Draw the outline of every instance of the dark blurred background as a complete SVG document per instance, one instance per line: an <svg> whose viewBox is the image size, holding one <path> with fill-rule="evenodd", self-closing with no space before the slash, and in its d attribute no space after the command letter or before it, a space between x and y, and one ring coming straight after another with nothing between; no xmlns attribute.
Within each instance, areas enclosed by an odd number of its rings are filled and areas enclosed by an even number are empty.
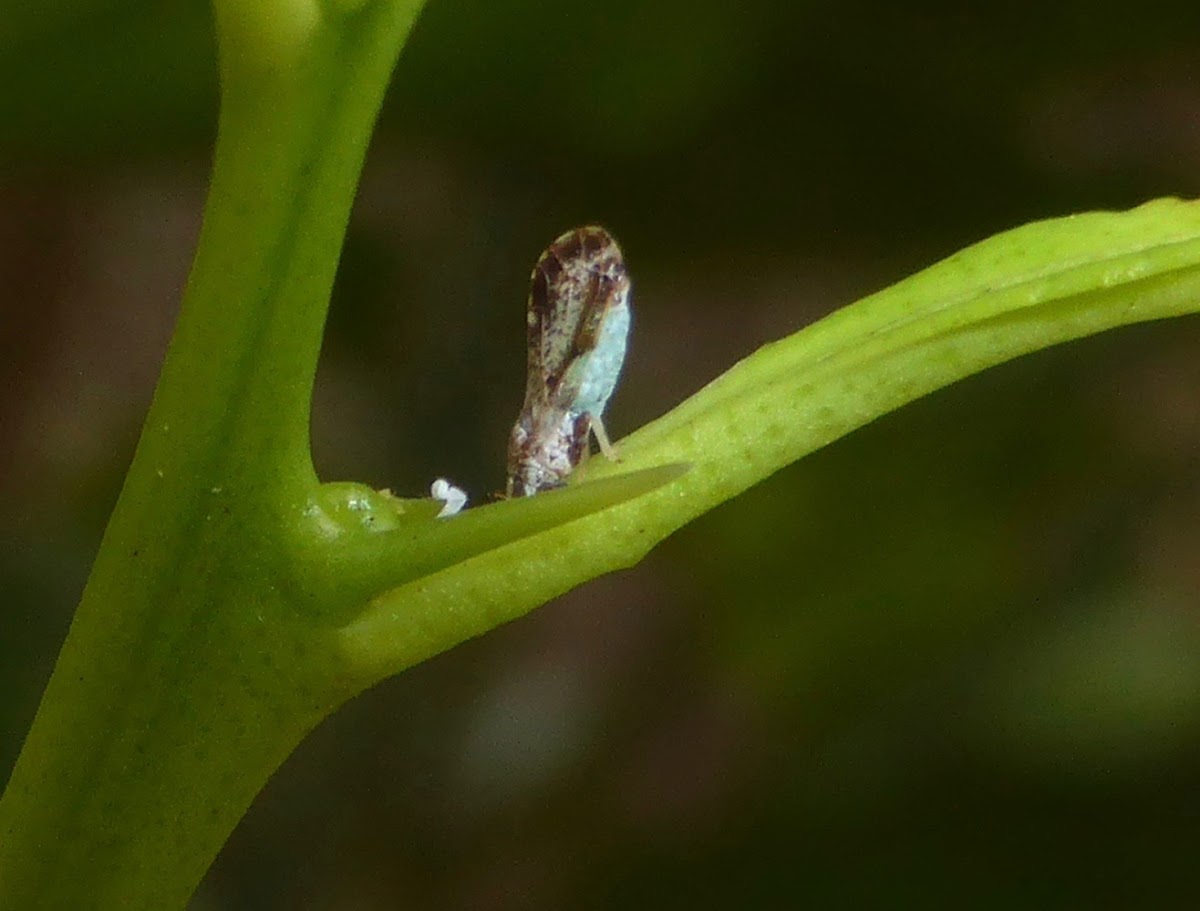
<svg viewBox="0 0 1200 911"><path fill-rule="evenodd" d="M813 907L1194 908L1200 812L1200 323L1195 318L1122 330L1009 363L914 404L804 460L676 535L635 570L603 578L513 624L418 667L358 698L315 732L271 781L204 882L193 909L477 909ZM1038 218L1200 191L1200 7L1193 2L1013 4L638 0L431 0L400 63L366 167L338 278L316 395L314 444L320 472L418 495L444 474L481 499L503 487L503 446L522 394L524 287L535 256L561 229L597 220L621 239L635 282L635 330L625 377L608 413L614 439L655 418L752 350L989 234ZM0 43L0 771L11 766L81 589L150 398L199 226L217 98L210 22L205 4L61 0L10 12Z"/></svg>

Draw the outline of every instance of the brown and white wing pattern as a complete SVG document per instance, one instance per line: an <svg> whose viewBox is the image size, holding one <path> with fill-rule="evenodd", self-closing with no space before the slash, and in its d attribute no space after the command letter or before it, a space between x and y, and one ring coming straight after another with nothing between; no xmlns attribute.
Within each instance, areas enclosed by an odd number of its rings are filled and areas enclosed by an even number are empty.
<svg viewBox="0 0 1200 911"><path fill-rule="evenodd" d="M525 401L510 438L508 452L509 496L525 496L562 485L588 451L589 433L595 430L603 448L608 448L601 417L618 379L625 355L630 319L630 283L619 246L603 227L591 226L571 230L555 240L539 258L533 270L527 315L528 367Z"/></svg>

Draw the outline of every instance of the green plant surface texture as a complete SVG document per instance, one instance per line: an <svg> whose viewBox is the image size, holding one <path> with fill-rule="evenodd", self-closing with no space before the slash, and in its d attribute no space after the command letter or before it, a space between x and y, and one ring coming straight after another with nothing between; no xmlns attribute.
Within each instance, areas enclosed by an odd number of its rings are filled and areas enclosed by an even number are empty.
<svg viewBox="0 0 1200 911"><path fill-rule="evenodd" d="M1125 213L1089 213L1032 224L995 236L752 355L660 419L619 442L620 463L593 458L566 490L489 505L442 520L429 500L402 500L354 483L321 484L308 454L311 393L329 294L362 159L392 66L422 4L413 0L219 0L215 6L223 98L205 222L176 330L138 448L59 661L0 806L0 908L172 909L182 907L256 792L307 732L348 698L386 677L509 620L590 578L634 563L672 531L788 464L920 396L1009 358L1121 325L1200 311L1200 204L1159 200Z"/></svg>
<svg viewBox="0 0 1200 911"><path fill-rule="evenodd" d="M388 592L342 632L345 647L382 676L447 646L517 616L589 578L636 563L649 548L682 525L804 455L929 392L1013 357L1125 324L1200 311L1200 204L1165 198L1124 213L1094 212L1034 223L997 235L754 353L666 415L620 441L621 464L592 460L580 474L592 479L654 464L689 464L690 470L678 481L636 501L474 558L464 565ZM396 640L409 641L419 649L398 666L394 665ZM445 611L445 604L468 602L474 608L470 614Z"/></svg>

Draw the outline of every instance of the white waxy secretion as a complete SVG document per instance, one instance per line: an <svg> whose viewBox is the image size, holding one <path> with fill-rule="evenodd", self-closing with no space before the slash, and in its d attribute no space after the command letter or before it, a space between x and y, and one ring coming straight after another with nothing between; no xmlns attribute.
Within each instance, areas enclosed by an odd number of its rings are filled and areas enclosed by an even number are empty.
<svg viewBox="0 0 1200 911"><path fill-rule="evenodd" d="M430 494L433 499L440 501L444 504L436 517L441 518L457 515L465 506L467 502L467 495L465 491L454 485L445 478L438 478L431 483Z"/></svg>

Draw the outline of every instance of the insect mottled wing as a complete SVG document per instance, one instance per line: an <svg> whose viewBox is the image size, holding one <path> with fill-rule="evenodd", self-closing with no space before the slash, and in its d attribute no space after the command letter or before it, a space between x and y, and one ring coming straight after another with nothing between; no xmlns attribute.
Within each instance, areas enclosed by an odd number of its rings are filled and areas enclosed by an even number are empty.
<svg viewBox="0 0 1200 911"><path fill-rule="evenodd" d="M629 306L630 284L619 247L603 227L589 226L570 231L557 238L538 260L533 269L527 319L528 343L528 369L525 401L510 438L508 460L510 495L528 495L561 485L587 452L590 431L595 430L605 454L611 454L600 418L618 378L624 358L630 319Z"/></svg>
<svg viewBox="0 0 1200 911"><path fill-rule="evenodd" d="M527 392L527 406L534 398L554 408L570 408L577 411L601 410L578 405L579 384L587 382L586 372L592 354L601 343L617 341L606 336L619 335L620 351L607 394L596 395L604 390L584 390L587 406L610 396L624 355L624 338L628 330L628 298L630 285L620 248L608 232L595 225L569 231L555 240L538 260L532 272L528 314L529 370Z"/></svg>

